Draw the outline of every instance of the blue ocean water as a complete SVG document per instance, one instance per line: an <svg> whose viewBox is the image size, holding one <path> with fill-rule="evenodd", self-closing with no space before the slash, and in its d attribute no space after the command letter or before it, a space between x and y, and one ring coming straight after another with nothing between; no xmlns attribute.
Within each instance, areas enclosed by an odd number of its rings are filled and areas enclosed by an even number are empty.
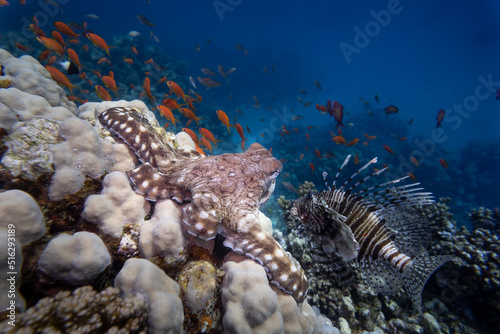
<svg viewBox="0 0 500 334"><path fill-rule="evenodd" d="M499 182L500 152L499 146L500 100L495 98L500 85L500 4L496 1L380 1L334 2L218 0L212 1L123 1L27 0L25 7L16 1L0 9L1 44L17 56L31 52L16 49L10 32L17 32L21 44L38 45L33 35L25 32L34 15L43 31L52 31L52 21L87 23L87 28L103 37L110 44L134 30L141 32L139 53L149 52L174 64L182 77L181 85L188 90L188 76L203 77L200 68L207 67L215 71L220 63L226 69L236 66L236 71L228 76L229 84L219 76L222 86L208 90L198 85L197 93L203 96L203 103L196 115L206 119L200 123L225 140L213 153L241 151L239 137L235 130L229 138L226 129L214 116L216 108L224 110L231 119L251 129L252 133L244 132L249 144L258 140L284 162L281 180L297 185L311 179L321 188L323 171L335 172L346 154L357 154L362 163L378 155L379 165L388 163L390 175L401 177L410 173L437 197L451 197L451 206L459 224L467 224L467 212L472 208L483 206L490 208L499 207L500 195L496 186ZM325 105L328 98L344 105L342 134L347 141L359 138L358 144L350 147L335 144L331 137L338 134L334 118L319 112L314 104ZM132 78L140 77L135 86L140 87L145 74L134 72L121 61L122 56L130 56L129 49L110 49L113 65L108 68L122 75L117 83L125 92ZM447 110L442 126L436 130L436 117L440 109ZM135 17L140 13L156 25L152 28L144 25ZM390 104L400 108L397 114L386 116L384 110ZM81 99L100 101L92 91ZM159 42L147 37L152 29ZM249 55L235 47L236 42L245 48ZM388 153L382 145L390 146L395 154ZM420 162L417 168L409 158L414 157ZM444 159L449 167L443 167L439 159ZM365 134L378 137L367 141ZM256 96L261 106L254 108ZM287 191L279 187L277 195ZM302 119L292 120L298 114Z"/></svg>

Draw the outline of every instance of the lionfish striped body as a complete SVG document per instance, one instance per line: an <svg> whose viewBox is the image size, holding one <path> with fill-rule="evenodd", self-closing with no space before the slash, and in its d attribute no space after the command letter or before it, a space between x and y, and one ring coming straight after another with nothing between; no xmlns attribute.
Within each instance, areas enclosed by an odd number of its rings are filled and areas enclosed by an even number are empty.
<svg viewBox="0 0 500 334"><path fill-rule="evenodd" d="M446 256L426 256L425 249L430 243L430 233L425 224L425 219L415 207L434 203L431 193L421 191L417 183L395 187L394 185L407 177L401 178L363 189L359 186L372 177L381 174L386 168L376 171L348 188L348 184L377 159L372 160L358 170L337 189L336 185L339 175L350 159L349 155L340 168L333 182L332 187L319 193L310 193L295 201L291 212L298 217L309 234L315 259L321 262L329 264L336 269L339 281L348 282L352 280L352 268L348 263L356 258L368 284L378 292L389 294L394 294L404 287L418 310L421 306L421 293L428 278L434 271L452 257Z"/></svg>

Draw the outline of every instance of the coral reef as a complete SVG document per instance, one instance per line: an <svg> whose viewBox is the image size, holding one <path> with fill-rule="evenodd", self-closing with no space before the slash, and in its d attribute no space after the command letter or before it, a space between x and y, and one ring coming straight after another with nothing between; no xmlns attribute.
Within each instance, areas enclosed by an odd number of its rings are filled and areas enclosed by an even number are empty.
<svg viewBox="0 0 500 334"><path fill-rule="evenodd" d="M105 171L127 170L134 167L134 161L130 155L125 152L122 145L116 146L107 141L100 138L92 126L87 122L75 117L71 117L64 121L60 126L59 131L59 135L66 140L62 142L49 147L53 155L53 163L55 167L55 172L52 178L52 183L49 190L49 195L52 200L60 200L66 195L75 193L81 188L85 180L85 176L95 179L101 178ZM116 159L120 159L118 164Z"/></svg>
<svg viewBox="0 0 500 334"><path fill-rule="evenodd" d="M179 333L182 329L184 319L182 303L179 297L179 288L177 284L160 269L148 260L131 258L127 260L115 279L114 285L123 293L127 293L140 292L144 293L148 301L148 314L150 333Z"/></svg>
<svg viewBox="0 0 500 334"><path fill-rule="evenodd" d="M50 75L44 67L36 60L30 56L14 57L5 50L0 49L0 64L3 68L3 73L2 80L6 80L10 81L9 87L0 89L0 126L10 131L13 125L20 121L26 121L35 116L42 116L54 120L61 121L73 115L76 111L76 105L68 100L64 91L59 85L52 80Z"/></svg>
<svg viewBox="0 0 500 334"><path fill-rule="evenodd" d="M223 267L226 274L222 283L222 299L225 309L223 324L225 333L246 333L255 332L270 333L274 332L295 333L338 333L329 320L316 314L306 301L298 305L291 296L272 289L268 284L265 270L253 261L239 257L230 253Z"/></svg>
<svg viewBox="0 0 500 334"><path fill-rule="evenodd" d="M40 238L45 232L45 220L42 212L36 201L27 193L20 190L10 190L0 193L0 230L12 229L7 226L15 225L15 230L16 240L22 246Z"/></svg>
<svg viewBox="0 0 500 334"><path fill-rule="evenodd" d="M42 253L38 261L40 270L46 274L56 279L65 281L71 284L80 285L94 280L111 262L111 258L105 245L101 239L96 234L88 232L82 231L71 235L65 234L61 234L52 239Z"/></svg>
<svg viewBox="0 0 500 334"><path fill-rule="evenodd" d="M206 333L233 332L338 333L384 333L475 333L492 328L500 330L496 318L500 290L499 211L480 208L469 212L474 228L470 231L456 226L445 199L422 210L432 225L434 239L431 250L433 254L454 254L459 259L448 264L431 277L424 292L424 314L410 313L410 300L402 293L389 298L376 293L364 283L359 273L351 285L341 287L330 269L309 256L312 245L301 236L299 224L287 214L292 202L283 196L278 199L286 226L284 231L272 230L277 225L259 210L270 195L271 183L266 177L257 179L265 183L252 216L252 228L259 232L241 236L240 229L224 230L227 225L216 225L216 238L200 238L198 218L221 208L212 197L197 210L186 212L191 192L154 202L148 193L133 192L133 187L150 189L142 183L151 179L132 179L139 182L131 185L127 176L136 175L132 170L147 163L144 153L154 151L149 147L143 151L137 144L132 151L116 133L101 126L98 115L111 108L132 108L151 124L151 129L173 153L175 164L187 166L206 158L196 155L193 140L184 133L167 133L142 101L120 101L83 104L78 110L45 70L31 57L15 58L0 50L0 62L6 73L1 79L7 88L0 88L0 171L0 238L2 247L0 291L15 290L16 327L12 329L6 320L0 323L1 332L92 332L127 333L165 332ZM283 258L297 268L296 258L307 273L309 292L303 302L275 286L263 264L272 267L267 255ZM6 265L9 254L7 247L15 250L15 280L8 281ZM258 254L259 237L274 243L277 239L285 249L274 247ZM297 187L300 195L314 190L314 184L309 182ZM188 172L180 168L164 177L187 177ZM15 225L15 241L8 245L9 225ZM9 316L8 304L1 299L1 317ZM243 183L237 183L242 195L248 190ZM234 192L227 192L228 199L240 198ZM244 248L252 239L253 253ZM262 150L258 157L274 159ZM253 260L236 252L255 254ZM201 173L201 178L220 174ZM236 208L229 206L232 218ZM242 168L250 174L256 170Z"/></svg>
<svg viewBox="0 0 500 334"><path fill-rule="evenodd" d="M113 287L109 287L97 293L91 286L84 286L71 291L61 291L53 297L47 297L42 299L34 306L30 308L25 312L18 315L15 327L8 326L6 322L0 323L0 332L5 333L34 333L38 332L49 333L114 333L118 334L135 333L148 333L148 324L147 301L145 295L141 292L126 294L122 296L119 289Z"/></svg>
<svg viewBox="0 0 500 334"><path fill-rule="evenodd" d="M82 215L83 218L98 225L103 232L111 235L117 238L121 236L124 223L140 222L150 210L150 205L143 197L133 192L127 179L125 174L116 171L106 175L102 183L103 189L100 195L92 195L87 198Z"/></svg>
<svg viewBox="0 0 500 334"><path fill-rule="evenodd" d="M6 79L13 81L0 98L0 118L2 122L0 180L2 187L0 206L2 214L0 237L7 241L10 223L16 226L16 240L11 245L15 252L15 281L11 284L5 278L0 286L1 290L15 289L16 332L37 332L43 330L55 332L127 332L216 333L224 329L223 318L225 310L222 300L222 281L225 275L224 258L228 251L220 237L206 241L188 232L193 229L182 221L186 219L186 204L176 198L153 202L145 195L133 191L125 173L139 165L136 153L100 125L95 116L112 107L134 108L149 122L165 144L177 154L185 154L187 165L190 159L199 160L192 139L184 133L176 135L161 129L153 113L140 101L123 101L83 104L77 112L73 104L67 101L63 91L36 62L23 56L27 69L38 76L39 84L49 87L43 95L30 85L18 85L14 70L6 71ZM335 331L331 323L306 303L297 303L294 298L271 286L262 265L247 259L261 273L258 287L271 292L277 302L277 317L285 331L315 333ZM272 190L259 195L253 218L258 236L271 240L272 221L257 209L269 199ZM15 59L1 52L3 65L14 67ZM254 308L251 312L259 313L259 303L248 295L246 299ZM0 326L6 333L12 328L5 320ZM8 304L2 304L2 316L9 315ZM269 160L276 161L266 150L261 150ZM23 103L29 93L34 104ZM284 252L277 255L289 261L290 257ZM2 261L2 269L5 273L7 260ZM256 171L249 168L245 171L251 175ZM278 175L273 168L271 179ZM245 188L239 185L242 196ZM265 190L274 183L265 184Z"/></svg>
<svg viewBox="0 0 500 334"><path fill-rule="evenodd" d="M22 177L30 181L36 181L40 176L50 174L54 172L53 159L53 155L50 150L50 146L59 142L59 122L42 117L35 117L27 121L16 123L12 130L11 134L5 137L3 142L7 149L0 161L0 169L5 173L7 170L13 178Z"/></svg>
<svg viewBox="0 0 500 334"><path fill-rule="evenodd" d="M424 310L422 314L412 313L409 300L401 292L390 298L376 293L364 283L360 273L356 271L355 281L347 285L341 285L330 267L312 260L309 256L312 246L298 233L299 225L288 213L292 202L281 196L278 201L283 209L283 217L287 224L290 233L274 232L275 238L300 261L307 272L310 285L308 302L318 306L322 313L331 319L334 325L344 333L476 333L493 328L500 328L493 313L498 309L499 292L498 279L498 262L500 250L498 249L497 210L480 209L471 211L470 216L475 228L470 233L465 227L457 228L447 205L450 199L441 199L433 205L424 206L422 211L427 217L434 236L429 254L451 254L460 258L446 264L431 277L424 291ZM492 229L479 228L486 225ZM309 191L314 189L307 187Z"/></svg>

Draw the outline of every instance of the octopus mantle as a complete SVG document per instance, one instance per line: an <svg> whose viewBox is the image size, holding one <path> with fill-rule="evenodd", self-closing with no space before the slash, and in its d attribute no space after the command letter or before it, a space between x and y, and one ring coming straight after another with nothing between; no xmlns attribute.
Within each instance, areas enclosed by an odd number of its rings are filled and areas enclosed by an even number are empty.
<svg viewBox="0 0 500 334"><path fill-rule="evenodd" d="M97 118L111 133L120 138L135 152L142 164L137 168L127 173L137 192L152 201L171 199L183 206L183 221L187 224L189 233L205 240L213 239L218 233L225 237L224 245L256 261L264 267L271 282L287 293L292 295L297 302L302 302L306 295L308 284L305 274L298 262L275 241L270 234L263 230L258 221L259 208L266 203L274 191L275 181L282 169L282 163L273 157L269 151L257 143L252 144L246 152L242 153L215 155L205 157L197 152L173 149L149 123L141 113L134 109L116 107L105 110Z"/></svg>

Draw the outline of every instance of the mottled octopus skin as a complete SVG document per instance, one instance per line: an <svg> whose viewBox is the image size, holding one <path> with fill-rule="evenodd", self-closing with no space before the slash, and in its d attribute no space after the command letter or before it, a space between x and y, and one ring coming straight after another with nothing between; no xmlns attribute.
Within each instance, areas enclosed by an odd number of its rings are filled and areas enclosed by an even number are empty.
<svg viewBox="0 0 500 334"><path fill-rule="evenodd" d="M136 153L143 165L127 173L137 192L144 195L152 201L171 199L183 206L183 220L191 234L205 240L214 239L217 233L225 237L224 245L239 253L253 259L265 268L271 283L294 297L297 302L301 302L305 299L308 286L307 278L299 263L276 242L269 233L263 230L258 221L259 208L266 203L274 190L275 180L283 168L281 162L273 157L269 151L257 143L252 144L246 152L242 153L215 155L205 157L196 152L172 149L152 126L147 121L143 115L135 109L114 107L99 114L98 119L111 133L120 138Z"/></svg>

